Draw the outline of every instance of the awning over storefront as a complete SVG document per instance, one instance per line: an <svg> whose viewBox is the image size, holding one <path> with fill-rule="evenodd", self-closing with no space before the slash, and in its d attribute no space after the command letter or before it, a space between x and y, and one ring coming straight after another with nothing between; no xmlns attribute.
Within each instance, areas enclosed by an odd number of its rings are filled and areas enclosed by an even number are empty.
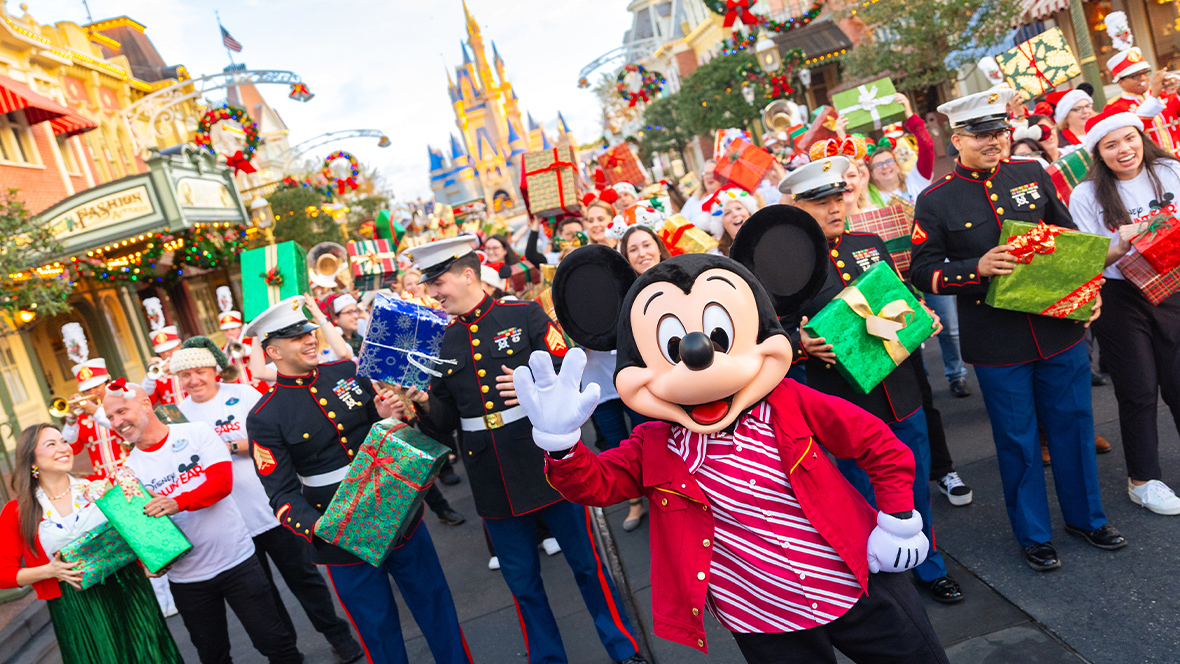
<svg viewBox="0 0 1180 664"><path fill-rule="evenodd" d="M98 128L96 124L48 98L35 92L26 85L6 76L0 75L0 113L6 113L18 110L23 110L29 123L34 124L49 122L55 135L68 137Z"/></svg>
<svg viewBox="0 0 1180 664"><path fill-rule="evenodd" d="M802 50L806 58L812 59L847 49L851 49L853 45L848 37L828 16L811 22L809 25L775 36L775 41L779 46L780 53L785 53L790 50L797 48Z"/></svg>
<svg viewBox="0 0 1180 664"><path fill-rule="evenodd" d="M1022 17L1022 21L1041 21L1069 8L1069 0L1023 0L1022 4L1025 6L1026 10Z"/></svg>

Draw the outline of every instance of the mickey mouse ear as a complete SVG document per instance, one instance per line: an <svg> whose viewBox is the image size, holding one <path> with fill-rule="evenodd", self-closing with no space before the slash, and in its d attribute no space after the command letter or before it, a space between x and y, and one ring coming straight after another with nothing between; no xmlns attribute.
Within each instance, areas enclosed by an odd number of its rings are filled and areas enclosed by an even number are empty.
<svg viewBox="0 0 1180 664"><path fill-rule="evenodd" d="M808 300L816 295L823 286L827 275L827 241L816 220L800 208L779 204L763 208L749 218L742 226L731 247L730 256L755 274L774 301L776 312L780 317L794 314Z"/></svg>
<svg viewBox="0 0 1180 664"><path fill-rule="evenodd" d="M552 291L555 313L565 333L578 344L593 350L608 351L615 349L618 323L626 295L637 276L627 261L618 252L603 245L590 245L574 251L561 261L554 276Z"/></svg>

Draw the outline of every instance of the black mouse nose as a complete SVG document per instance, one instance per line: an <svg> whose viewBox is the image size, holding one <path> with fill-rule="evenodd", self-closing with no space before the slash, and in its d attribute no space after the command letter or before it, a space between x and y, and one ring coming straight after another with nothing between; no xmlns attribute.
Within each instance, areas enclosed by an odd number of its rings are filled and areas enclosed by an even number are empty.
<svg viewBox="0 0 1180 664"><path fill-rule="evenodd" d="M714 357L714 349L711 339L702 332L693 332L688 334L681 340L679 350L682 361L690 369L695 371L705 369L712 365Z"/></svg>

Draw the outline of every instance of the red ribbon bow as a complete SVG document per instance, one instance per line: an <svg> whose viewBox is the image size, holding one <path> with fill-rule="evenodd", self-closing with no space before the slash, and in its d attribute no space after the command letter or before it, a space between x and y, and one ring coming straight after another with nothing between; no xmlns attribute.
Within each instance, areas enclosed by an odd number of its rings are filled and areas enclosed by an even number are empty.
<svg viewBox="0 0 1180 664"><path fill-rule="evenodd" d="M794 93L794 89L789 83L787 75L778 75L769 77L769 83L771 88L770 92L772 97L783 97Z"/></svg>
<svg viewBox="0 0 1180 664"><path fill-rule="evenodd" d="M248 174L256 172L256 168L250 163L251 157L244 156L242 151L238 150L234 155L227 157L226 162L227 167L232 168L235 175L240 171Z"/></svg>
<svg viewBox="0 0 1180 664"><path fill-rule="evenodd" d="M1012 248L1009 252L1019 264L1030 264L1035 254L1049 254L1056 251L1055 237L1063 233L1063 229L1048 225L1043 220L1031 230L1023 234L1010 237L1007 242Z"/></svg>
<svg viewBox="0 0 1180 664"><path fill-rule="evenodd" d="M336 181L338 188L338 194L343 194L348 186L350 188L355 191L359 186L354 177L350 176L347 178L337 179Z"/></svg>
<svg viewBox="0 0 1180 664"><path fill-rule="evenodd" d="M733 26L735 22L739 17L743 24L753 27L759 23L759 18L750 11L750 0L726 0L727 10L724 18L723 27L728 28Z"/></svg>
<svg viewBox="0 0 1180 664"><path fill-rule="evenodd" d="M281 286L283 282L283 278L278 267L272 267L264 273L260 274L268 286Z"/></svg>

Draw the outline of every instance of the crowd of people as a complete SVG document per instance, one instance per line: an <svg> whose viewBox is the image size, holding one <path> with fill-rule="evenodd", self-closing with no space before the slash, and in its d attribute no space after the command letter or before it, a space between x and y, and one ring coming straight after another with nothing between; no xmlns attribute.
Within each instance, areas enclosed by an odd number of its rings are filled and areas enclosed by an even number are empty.
<svg viewBox="0 0 1180 664"><path fill-rule="evenodd" d="M340 661L407 662L392 577L439 664L480 660L467 643L421 507L378 567L318 536L314 530L374 423L396 417L453 449L438 483L462 482L452 465L461 458L487 541L490 569L499 570L516 602L530 663L567 661L561 635L540 576L539 552L565 555L610 661L642 664L636 632L591 534L589 506L629 503L622 529L629 534L651 518L654 633L707 652L701 615L708 610L730 631L749 662L829 662L834 646L857 661L946 662L913 586L948 605L965 599L937 549L931 502L936 491L957 507L975 496L956 471L922 351L909 354L867 394L835 369L842 357L808 323L879 262L920 291L953 398L970 398L967 364L972 365L991 424L1001 479L1001 491L1022 559L1038 572L1059 568L1043 466L1050 464L1066 531L1105 551L1129 545L1105 515L1095 456L1111 449L1094 431L1091 386L1109 374L1118 404L1129 500L1159 515L1180 515L1180 500L1163 481L1155 404L1160 393L1180 427L1180 295L1151 300L1119 268L1156 216L1174 213L1180 166L1169 139L1180 104L1163 76L1126 50L1109 63L1124 96L1097 113L1085 87L1050 94L1031 109L1004 85L940 105L952 129L953 169L936 178L934 141L904 95L905 120L876 139L848 134L845 116L828 138L771 167L756 188L723 182L713 161L704 162L692 189L675 182L600 182L577 214L530 218L508 235L460 235L413 246L389 288L361 293L343 283L278 302L245 325L228 289L220 293L222 344L166 326L159 302L144 301L157 360L140 385L111 377L102 358L89 358L80 326L63 328L79 385L63 423L29 426L17 439L12 500L0 515L0 587L32 586L49 607L64 662L174 662L181 656L163 618L178 611L202 663L230 661L227 603L259 652L273 662L301 662L294 625L274 582L273 566ZM1004 310L983 302L991 280L1011 273L1019 259L999 235L1006 219L1108 236L1109 248L1088 321ZM129 467L152 495L144 514L172 519L194 547L158 576L130 564L83 591L79 560L64 560L60 550L107 521L87 487ZM387 384L357 374L375 297L393 297L440 310L450 318L429 389ZM908 270L879 235L850 230L850 218L896 205L912 224ZM660 233L663 220L678 213L716 243L706 254L679 256ZM1084 183L1063 192L1045 169L1076 150L1094 162ZM467 522L432 484L425 505L448 527ZM708 392L750 369L728 395L701 397ZM597 453L579 444L592 430Z"/></svg>

